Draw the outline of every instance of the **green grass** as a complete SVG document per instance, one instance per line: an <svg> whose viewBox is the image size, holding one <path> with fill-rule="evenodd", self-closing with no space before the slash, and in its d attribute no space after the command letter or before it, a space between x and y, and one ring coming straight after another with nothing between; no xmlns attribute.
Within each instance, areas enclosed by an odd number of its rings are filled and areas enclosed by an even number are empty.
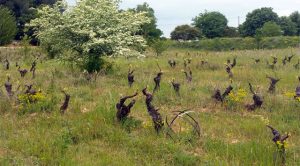
<svg viewBox="0 0 300 166"><path fill-rule="evenodd" d="M299 49L292 50L298 55L290 64L282 66L281 59L290 53L291 49L275 50L221 52L202 52L190 51L189 57L186 50L169 50L160 57L156 57L150 52L146 53L148 57L143 59L126 58L107 59L115 64L113 72L108 75L102 75L95 81L87 81L83 73L78 69L54 60L47 60L40 58L37 66L36 77L33 81L29 73L25 78L21 78L14 65L17 60L23 68L28 69L37 51L33 51L24 57L22 49L6 49L2 48L0 53L1 61L7 56L11 63L11 69L7 71L1 66L0 73L1 84L5 83L7 74L11 75L14 91L19 84L23 90L25 84L34 83L34 88L42 90L47 99L38 105L24 112L20 112L20 106L15 98L9 99L6 94L5 87L1 86L0 97L0 165L250 165L274 165L274 158L276 147L272 140L272 134L266 126L263 119L268 119L271 125L281 132L288 132L292 134L288 140L289 146L287 150L287 165L300 165L300 103L284 95L287 92L293 92L298 84L297 77L300 72L292 67L298 60L300 53ZM172 116L172 111L192 108L195 116L201 126L201 137L192 137L187 133L182 133L177 141L167 138L164 133L157 135L152 126L152 122L147 112L144 102L144 96L140 93L130 115L131 119L122 125L115 120L115 106L121 95L132 94L148 85L151 91L154 86L153 78L158 70L156 65L157 61L164 72L160 91L155 94L154 105L159 108L163 118ZM215 88L219 88L223 91L230 83L224 65L227 59L237 57L238 64L233 70L234 76L232 84L236 90L241 87L247 91L247 96L241 101L230 107L215 103L211 98ZM262 95L265 102L262 108L250 113L244 109L244 105L253 101L248 88L248 82L252 83L257 91ZM184 58L192 58L193 81L188 85L182 72ZM283 78L278 84L275 96L266 93L269 81L265 78L266 74ZM64 97L60 91L66 87L71 99L69 108L66 114L62 116L59 111ZM134 87L129 88L127 84L127 73L130 63L136 69ZM280 58L277 67L274 71L266 67L266 60L271 60L271 54ZM180 98L175 94L169 82L173 77L181 83ZM180 64L174 69L169 67L167 61L174 57ZM202 59L209 61L209 66L202 67L198 65ZM263 61L258 65L250 58L259 58Z"/></svg>

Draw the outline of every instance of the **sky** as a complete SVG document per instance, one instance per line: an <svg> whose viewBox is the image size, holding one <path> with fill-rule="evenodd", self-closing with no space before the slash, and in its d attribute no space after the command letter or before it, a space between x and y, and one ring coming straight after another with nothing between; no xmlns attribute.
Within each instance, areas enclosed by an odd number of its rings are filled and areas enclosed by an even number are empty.
<svg viewBox="0 0 300 166"><path fill-rule="evenodd" d="M228 25L230 26L237 27L239 18L240 18L240 23L244 23L247 13L255 9L263 7L272 7L275 12L280 16L287 16L294 11L300 11L300 0L239 0L122 0L120 6L122 9L133 8L140 4L146 2L154 9L158 27L160 29L164 32L164 37L169 37L171 32L175 29L176 26L184 24L191 24L193 18L197 16L199 13L203 13L205 10L210 11L218 11L225 15L229 22ZM74 5L76 0L66 0L70 5Z"/></svg>

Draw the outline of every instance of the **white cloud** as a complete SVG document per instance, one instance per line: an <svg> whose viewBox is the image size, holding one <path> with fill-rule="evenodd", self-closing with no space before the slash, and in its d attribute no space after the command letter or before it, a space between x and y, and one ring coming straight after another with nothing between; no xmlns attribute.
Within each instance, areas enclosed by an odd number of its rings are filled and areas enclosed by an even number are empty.
<svg viewBox="0 0 300 166"><path fill-rule="evenodd" d="M191 23L191 20L200 13L206 10L211 11L218 11L222 13L226 16L229 21L230 26L238 26L238 19L239 15L241 24L245 19L247 13L255 9L263 7L272 7L280 16L284 15L288 15L294 11L299 10L300 0L247 0L249 1L241 0L123 0L121 4L121 8L134 8L137 4L141 4L146 1L155 11L156 16L158 20L158 27L164 31L164 35L168 37L171 31L178 25L183 24L187 24ZM66 0L74 3L75 0Z"/></svg>

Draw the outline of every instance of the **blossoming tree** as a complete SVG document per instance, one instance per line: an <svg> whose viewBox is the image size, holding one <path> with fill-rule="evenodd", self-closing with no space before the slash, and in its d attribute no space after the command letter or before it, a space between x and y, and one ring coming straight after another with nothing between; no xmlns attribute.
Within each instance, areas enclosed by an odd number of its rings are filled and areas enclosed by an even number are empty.
<svg viewBox="0 0 300 166"><path fill-rule="evenodd" d="M38 10L38 17L30 22L29 26L37 29L36 34L42 46L55 53L61 53L65 51L72 51L72 62L82 65L94 65L94 67L88 69L89 73L100 69L101 65L100 63L101 57L106 56L125 55L134 50L138 50L146 46L146 43L142 36L138 35L137 34L143 24L148 23L150 20L145 15L145 13L135 13L129 10L125 11L119 9L120 0L80 0L75 7L69 9L67 6L65 1L59 1L51 7L50 6L46 6Z"/></svg>

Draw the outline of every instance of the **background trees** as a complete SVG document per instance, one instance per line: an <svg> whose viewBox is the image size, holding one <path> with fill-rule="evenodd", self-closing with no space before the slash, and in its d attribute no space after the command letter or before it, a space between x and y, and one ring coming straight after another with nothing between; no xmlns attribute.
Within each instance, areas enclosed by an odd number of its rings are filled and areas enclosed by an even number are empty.
<svg viewBox="0 0 300 166"><path fill-rule="evenodd" d="M198 28L190 26L191 25L179 25L181 26L177 26L172 32L171 35L171 39L174 40L195 40L200 38L201 36L201 32Z"/></svg>
<svg viewBox="0 0 300 166"><path fill-rule="evenodd" d="M291 21L295 23L297 28L297 35L300 35L300 13L297 11L293 12L289 17L291 20Z"/></svg>
<svg viewBox="0 0 300 166"><path fill-rule="evenodd" d="M137 7L133 9L130 9L138 13L145 12L146 12L146 16L150 19L150 22L148 23L143 24L141 30L137 33L143 36L147 40L148 44L154 43L153 42L161 37L163 33L160 29L157 28L157 18L155 17L155 13L153 9L146 2L140 5L137 5Z"/></svg>
<svg viewBox="0 0 300 166"><path fill-rule="evenodd" d="M238 31L238 28L232 27L228 27L230 26L226 27L224 31L224 35L222 36L227 37L239 37L240 35Z"/></svg>
<svg viewBox="0 0 300 166"><path fill-rule="evenodd" d="M279 24L283 32L283 35L286 36L292 36L297 34L297 25L293 22L292 22L290 18L285 16L283 16L279 18Z"/></svg>
<svg viewBox="0 0 300 166"><path fill-rule="evenodd" d="M209 38L220 37L224 36L224 33L225 29L227 26L228 21L224 15L219 12L209 12L205 11L207 12L201 13L193 19L193 24L194 26L199 28L203 33L205 37Z"/></svg>
<svg viewBox="0 0 300 166"><path fill-rule="evenodd" d="M13 39L15 35L17 30L16 26L16 22L14 16L13 16L11 11L8 8L0 6L0 41L0 45L4 45L9 43Z"/></svg>
<svg viewBox="0 0 300 166"><path fill-rule="evenodd" d="M246 15L246 21L241 25L240 29L240 33L244 36L254 36L258 28L262 28L265 23L271 21L278 23L279 19L278 15L275 12L274 13L272 8L268 8L264 7L265 8L256 9Z"/></svg>
<svg viewBox="0 0 300 166"><path fill-rule="evenodd" d="M29 22L31 21L29 20L36 18L36 8L40 7L42 5L52 5L58 0L0 0L0 5L1 5L5 6L11 10L13 14L16 18L17 26L18 31L15 37L16 40L21 40L24 35L26 34L25 31L25 24ZM32 36L33 33L30 29L27 33L27 35ZM35 44L36 44L37 41L33 40L32 43Z"/></svg>

